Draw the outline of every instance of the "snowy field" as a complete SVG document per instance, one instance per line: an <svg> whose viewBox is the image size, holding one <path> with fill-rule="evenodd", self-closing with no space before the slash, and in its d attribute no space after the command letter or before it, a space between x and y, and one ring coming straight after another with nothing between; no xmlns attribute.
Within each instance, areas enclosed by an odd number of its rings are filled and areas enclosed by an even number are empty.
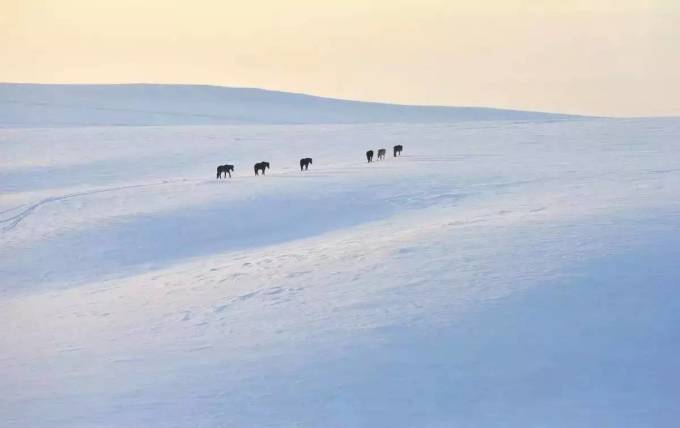
<svg viewBox="0 0 680 428"><path fill-rule="evenodd" d="M464 122L451 124L259 125L107 128L0 129L0 426L20 427L676 427L680 413L680 119L588 120L531 122ZM215 180L215 166L226 163L237 165L232 180ZM364 151L387 147L388 159L367 165ZM272 163L266 176L254 177L251 165L264 159ZM300 173L298 159L309 156L315 160L308 172ZM390 156L394 144L405 145L402 158Z"/></svg>

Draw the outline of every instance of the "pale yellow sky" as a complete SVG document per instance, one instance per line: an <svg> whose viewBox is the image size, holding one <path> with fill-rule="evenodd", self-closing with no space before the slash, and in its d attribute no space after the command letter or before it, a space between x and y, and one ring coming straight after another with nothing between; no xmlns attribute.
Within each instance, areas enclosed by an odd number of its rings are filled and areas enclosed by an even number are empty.
<svg viewBox="0 0 680 428"><path fill-rule="evenodd" d="M268 88L344 98L418 104L469 105L608 115L680 115L680 0L335 0L222 0L0 0L0 82L115 83L125 82L195 83Z"/></svg>

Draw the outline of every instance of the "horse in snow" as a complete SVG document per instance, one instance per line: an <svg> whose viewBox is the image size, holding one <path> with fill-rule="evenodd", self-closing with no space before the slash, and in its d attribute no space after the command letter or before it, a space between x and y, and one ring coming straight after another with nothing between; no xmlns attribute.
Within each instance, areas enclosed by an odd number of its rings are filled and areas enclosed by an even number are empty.
<svg viewBox="0 0 680 428"><path fill-rule="evenodd" d="M374 152L373 150L369 150L366 152L366 156L367 160L369 163L372 162L374 154Z"/></svg>
<svg viewBox="0 0 680 428"><path fill-rule="evenodd" d="M304 159L300 159L300 167L301 171L306 170L308 170L308 166L311 164L312 164L312 158L302 158Z"/></svg>
<svg viewBox="0 0 680 428"><path fill-rule="evenodd" d="M401 145L395 145L393 148L393 156L396 157L399 155L400 156L403 149L403 146Z"/></svg>
<svg viewBox="0 0 680 428"><path fill-rule="evenodd" d="M263 176L264 174L265 176L265 170L270 168L270 166L269 162L261 161L263 162L256 163L254 166L254 171L256 176L259 175L259 171L261 171Z"/></svg>
<svg viewBox="0 0 680 428"><path fill-rule="evenodd" d="M226 165L221 165L217 167L217 174L216 178L219 179L223 177L221 176L227 177L227 174L231 179L231 174L234 170L234 166L233 165L225 164Z"/></svg>
<svg viewBox="0 0 680 428"><path fill-rule="evenodd" d="M383 159L384 161L386 153L386 149L382 148L378 150L377 157L378 160Z"/></svg>

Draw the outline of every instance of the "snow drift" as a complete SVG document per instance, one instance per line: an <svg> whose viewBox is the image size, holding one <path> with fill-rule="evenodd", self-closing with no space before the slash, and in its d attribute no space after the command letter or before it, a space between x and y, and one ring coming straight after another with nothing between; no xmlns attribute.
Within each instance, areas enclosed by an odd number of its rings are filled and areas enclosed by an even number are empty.
<svg viewBox="0 0 680 428"><path fill-rule="evenodd" d="M518 120L563 119L571 117L564 115L485 108L422 106L412 106L342 100L259 89L193 85L162 85L140 84L102 85L49 85L0 83L0 127L96 126L107 125L181 125L214 124L291 124L324 123L419 122L451 122L469 120Z"/></svg>

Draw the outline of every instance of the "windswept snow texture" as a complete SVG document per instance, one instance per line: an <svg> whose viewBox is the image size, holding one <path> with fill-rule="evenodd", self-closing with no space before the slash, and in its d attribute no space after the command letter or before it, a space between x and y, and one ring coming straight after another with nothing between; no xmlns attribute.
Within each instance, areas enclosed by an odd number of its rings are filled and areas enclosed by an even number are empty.
<svg viewBox="0 0 680 428"><path fill-rule="evenodd" d="M0 426L18 427L676 427L680 418L680 119L594 120L537 122L485 121L445 124L384 124L261 126L114 127L0 130ZM234 179L215 181L216 165L236 164ZM367 165L364 151L387 147L388 159ZM266 176L254 177L252 164L264 160L272 162ZM315 159L308 172L299 172L299 158ZM402 143L404 156L393 159L390 148Z"/></svg>
<svg viewBox="0 0 680 428"><path fill-rule="evenodd" d="M563 120L575 117L566 115L485 108L424 106L413 106L340 100L299 94L250 88L235 88L200 85L163 85L141 84L105 85L60 85L0 83L0 127L74 127L79 126L251 124L385 123L406 122L444 122L478 120Z"/></svg>

